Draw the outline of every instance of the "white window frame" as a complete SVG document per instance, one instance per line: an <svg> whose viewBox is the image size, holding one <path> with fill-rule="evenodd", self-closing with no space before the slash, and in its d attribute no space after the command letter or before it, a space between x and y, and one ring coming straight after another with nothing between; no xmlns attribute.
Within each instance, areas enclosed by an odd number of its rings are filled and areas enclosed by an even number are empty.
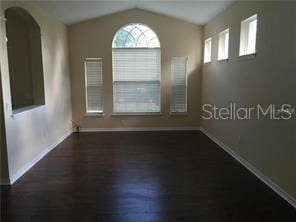
<svg viewBox="0 0 296 222"><path fill-rule="evenodd" d="M115 111L114 106L114 95L115 89L114 89L116 81L117 82L121 82L119 81L114 79L114 57L112 54L112 65L113 69L112 73L113 95L113 115L117 116L118 115L161 115L162 105L162 88L161 77L162 79L161 70L161 48L159 40L157 35L153 29L146 25L141 23L130 23L120 28L115 35L113 39L112 49L112 53L113 55L113 50L119 49L126 50L149 49L153 50L154 49L159 50L159 61L160 65L159 70L159 80L146 81L149 82L155 82L159 83L159 111L149 111L129 112ZM135 28L140 29L136 27L135 27L130 30L124 30L127 28L125 27L134 26L132 25L139 26L137 25L145 26L151 31L152 31L154 35L152 39L149 40L145 35L146 31L140 30L142 33L138 38L134 38L135 43L134 46L127 45L126 42L122 45L118 46L115 43L116 38L118 33L122 30L128 31L128 36L132 36L131 33ZM142 36L146 37L147 45L139 45L137 41L138 41L141 36ZM126 82L134 82L134 81L123 81ZM136 79L135 82L140 82L142 81L138 81ZM153 43L152 45L149 43ZM126 39L127 41L127 36Z"/></svg>
<svg viewBox="0 0 296 222"><path fill-rule="evenodd" d="M257 44L257 34L258 26L257 28L258 22L257 14L255 14L250 17L242 21L241 22L240 41L239 57L240 56L242 56L256 54L257 50L256 48ZM255 21L256 21L255 39L254 46L254 50L251 50L249 43L250 28L250 24Z"/></svg>
<svg viewBox="0 0 296 222"><path fill-rule="evenodd" d="M229 57L229 28L227 28L219 33L218 50L218 61L225 60L227 60Z"/></svg>
<svg viewBox="0 0 296 222"><path fill-rule="evenodd" d="M104 111L103 104L103 65L102 58L85 58L84 62L85 78L85 102L86 116L102 116L103 114L103 109ZM102 81L102 86L101 103L102 103L101 105L102 109L97 111L94 111L88 110L88 99L87 86L88 88L87 79L87 67L86 63L90 61L94 61L101 62L101 69L102 77L101 75Z"/></svg>
<svg viewBox="0 0 296 222"><path fill-rule="evenodd" d="M162 84L161 65L161 48L159 47L157 48L113 48L112 50L117 49L121 50L121 49L125 50L144 49L148 49L155 50L153 49L159 50L160 55L159 56L160 60L159 61L160 65L159 70L160 74L159 75L159 80L146 81L149 82L155 82L159 83L159 91L160 89L159 102L160 107L159 111L153 112L148 112L150 111L144 112L121 112L117 111L117 113L114 109L114 95L115 89L114 89L116 82L121 82L117 80L115 80L114 75L114 67L113 54L112 57L112 68L113 66L112 75L113 94L113 111L112 115L117 116L121 116L119 115L126 116L135 116L150 115L152 116L157 115L161 115L162 111ZM144 81L124 81L125 83L140 82L146 82Z"/></svg>
<svg viewBox="0 0 296 222"><path fill-rule="evenodd" d="M207 38L204 42L204 63L210 63L212 60L212 38L211 37Z"/></svg>
<svg viewBox="0 0 296 222"><path fill-rule="evenodd" d="M185 66L185 76L186 80L185 85L186 89L185 96L185 111L180 112L176 111L172 111L171 102L172 104L172 95L171 93L170 104L170 114L173 115L179 115L177 114L183 115L181 114L186 115L188 111L188 57L173 57L171 61L171 75L173 71L173 63L174 59L184 59L186 63ZM172 76L171 77L171 88L173 87Z"/></svg>

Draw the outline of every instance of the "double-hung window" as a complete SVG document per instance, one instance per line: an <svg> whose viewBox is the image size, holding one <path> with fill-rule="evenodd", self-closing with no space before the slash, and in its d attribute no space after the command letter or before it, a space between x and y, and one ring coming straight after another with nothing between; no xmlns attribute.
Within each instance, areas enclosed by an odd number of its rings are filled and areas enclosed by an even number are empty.
<svg viewBox="0 0 296 222"><path fill-rule="evenodd" d="M116 114L131 114L160 113L160 103L161 87L160 83L161 79L161 53L159 41L155 33L151 29L144 25L140 24L129 24L129 25L122 27L116 34L113 40L112 58L113 62L113 112Z"/></svg>
<svg viewBox="0 0 296 222"><path fill-rule="evenodd" d="M85 72L86 94L86 110L87 114L96 114L103 113L102 98L103 87L102 72L102 60L98 58L88 58L86 59L85 60Z"/></svg>
<svg viewBox="0 0 296 222"><path fill-rule="evenodd" d="M212 42L212 38L209 38L205 40L204 45L204 63L208 63L211 62L211 58Z"/></svg>
<svg viewBox="0 0 296 222"><path fill-rule="evenodd" d="M187 61L187 57L176 57L172 59L171 66L171 104L170 110L171 108L171 113L186 113L187 111Z"/></svg>

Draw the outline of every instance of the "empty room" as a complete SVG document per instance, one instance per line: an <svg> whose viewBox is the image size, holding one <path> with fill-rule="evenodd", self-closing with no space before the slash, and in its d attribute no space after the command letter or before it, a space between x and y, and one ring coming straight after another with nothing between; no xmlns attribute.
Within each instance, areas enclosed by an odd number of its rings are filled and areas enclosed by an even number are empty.
<svg viewBox="0 0 296 222"><path fill-rule="evenodd" d="M0 68L1 178L1 202L0 221L7 222L280 222L296 222L296 1L210 1L194 0L173 1L133 0L112 1L68 0L63 1L50 0L20 1L0 0Z"/></svg>

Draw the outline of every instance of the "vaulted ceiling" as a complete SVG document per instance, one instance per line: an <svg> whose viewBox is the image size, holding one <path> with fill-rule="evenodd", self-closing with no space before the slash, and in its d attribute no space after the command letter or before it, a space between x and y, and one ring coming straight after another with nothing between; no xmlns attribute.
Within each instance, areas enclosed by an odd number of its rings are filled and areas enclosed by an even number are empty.
<svg viewBox="0 0 296 222"><path fill-rule="evenodd" d="M98 0L94 1L83 0L79 1L75 0L59 1L53 0L49 1L43 0L39 0L37 4L66 24L73 24L82 21L126 10L128 9L137 8L173 17L193 23L201 25L205 24L232 4L234 0L225 1L223 0L218 1L210 0L206 1L194 0L189 1L185 0L174 1L168 0L157 1L149 0L134 0L130 1L126 0L116 1L104 1Z"/></svg>

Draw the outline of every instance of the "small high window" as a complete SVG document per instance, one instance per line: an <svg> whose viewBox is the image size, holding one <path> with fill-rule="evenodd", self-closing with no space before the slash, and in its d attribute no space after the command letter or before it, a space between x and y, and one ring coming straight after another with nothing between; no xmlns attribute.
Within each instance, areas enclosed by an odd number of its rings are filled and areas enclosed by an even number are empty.
<svg viewBox="0 0 296 222"><path fill-rule="evenodd" d="M221 60L228 59L229 43L229 29L227 29L219 33L219 38L218 55L218 60Z"/></svg>
<svg viewBox="0 0 296 222"><path fill-rule="evenodd" d="M171 66L171 103L170 105L171 113L186 113L187 111L187 64L188 58L186 57L176 57L172 59Z"/></svg>
<svg viewBox="0 0 296 222"><path fill-rule="evenodd" d="M240 50L239 54L240 56L252 54L256 53L256 46L257 26L257 14L254 15L246 19L241 22L240 44Z"/></svg>
<svg viewBox="0 0 296 222"><path fill-rule="evenodd" d="M211 62L211 52L212 40L213 39L209 38L205 40L204 47L204 63L208 63Z"/></svg>
<svg viewBox="0 0 296 222"><path fill-rule="evenodd" d="M43 68L42 60L41 37L40 28L38 24L30 14L24 9L17 7L12 7L5 10L5 16L7 20L6 25L7 44L9 68L12 103L12 108L15 112L21 109L33 107L37 105L41 105L45 104L44 91Z"/></svg>

